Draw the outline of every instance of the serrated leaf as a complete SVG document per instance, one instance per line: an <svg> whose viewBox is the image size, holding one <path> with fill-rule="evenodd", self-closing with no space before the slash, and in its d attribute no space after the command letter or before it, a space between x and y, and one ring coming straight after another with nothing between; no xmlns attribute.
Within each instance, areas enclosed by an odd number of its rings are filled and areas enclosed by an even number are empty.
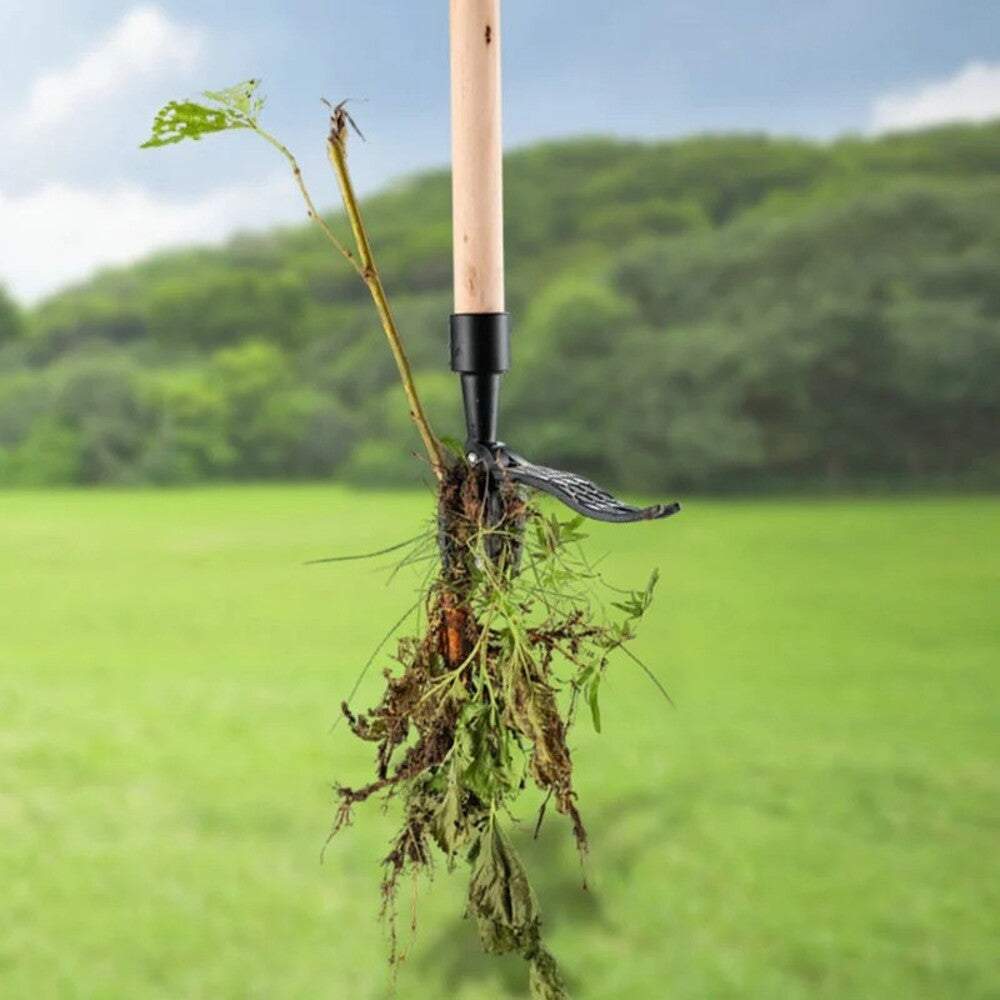
<svg viewBox="0 0 1000 1000"><path fill-rule="evenodd" d="M198 140L206 135L229 130L255 127L258 115L264 104L264 98L256 95L258 80L250 80L230 88L218 91L207 91L202 95L215 103L207 105L188 100L170 102L159 111L154 119L151 137L139 148L155 148L189 139Z"/></svg>
<svg viewBox="0 0 1000 1000"><path fill-rule="evenodd" d="M529 973L529 987L532 1000L569 1000L569 995L554 958L546 949L542 948L532 957Z"/></svg>
<svg viewBox="0 0 1000 1000"><path fill-rule="evenodd" d="M481 834L474 861L469 888L469 913L476 918L484 948L494 954L503 954L515 950L532 953L538 949L540 916L537 900L524 868L511 842L497 824L491 824Z"/></svg>
<svg viewBox="0 0 1000 1000"><path fill-rule="evenodd" d="M484 949L494 955L516 951L529 961L529 988L532 1000L567 1000L569 996L555 960L541 943L541 917L537 901L523 865L511 842L497 824L490 824L481 834L472 855L473 868L470 881L467 914L475 918Z"/></svg>
<svg viewBox="0 0 1000 1000"><path fill-rule="evenodd" d="M460 721L457 743L460 747L461 784L474 793L481 802L486 803L502 798L514 790L520 777L511 745L512 737L490 708L477 708L466 706Z"/></svg>
<svg viewBox="0 0 1000 1000"><path fill-rule="evenodd" d="M264 98L256 93L260 81L256 79L251 79L230 87L215 91L204 91L202 96L214 101L231 112L249 118L255 118L264 105Z"/></svg>
<svg viewBox="0 0 1000 1000"><path fill-rule="evenodd" d="M463 831L461 803L461 791L457 783L453 780L449 782L433 819L432 832L440 848L449 858L453 857L463 838Z"/></svg>

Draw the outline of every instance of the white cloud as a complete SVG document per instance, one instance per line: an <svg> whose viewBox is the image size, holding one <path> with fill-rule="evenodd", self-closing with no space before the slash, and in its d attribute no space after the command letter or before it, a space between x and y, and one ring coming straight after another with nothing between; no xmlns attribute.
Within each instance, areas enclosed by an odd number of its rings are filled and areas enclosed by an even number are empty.
<svg viewBox="0 0 1000 1000"><path fill-rule="evenodd" d="M15 134L32 135L52 129L79 114L93 101L119 95L138 82L161 78L175 72L189 70L197 63L205 44L200 29L185 26L173 21L154 5L144 5L133 8L88 51L70 66L45 72L34 81L23 109L16 113L7 124Z"/></svg>
<svg viewBox="0 0 1000 1000"><path fill-rule="evenodd" d="M223 186L191 200L159 198L136 186L127 185L108 191L91 191L51 182L24 196L6 197L0 191L0 233L17 234L15 238L0 240L0 280L16 298L28 304L67 283L83 279L102 266L128 263L150 252L167 247L220 241L241 227L265 227L281 221L297 221L306 217L290 176L283 171L256 182Z"/></svg>
<svg viewBox="0 0 1000 1000"><path fill-rule="evenodd" d="M876 132L915 129L936 124L961 121L983 121L1000 116L1000 65L981 62L970 62L950 77L925 83L912 89L893 91L878 97L874 103L871 116L871 127Z"/></svg>

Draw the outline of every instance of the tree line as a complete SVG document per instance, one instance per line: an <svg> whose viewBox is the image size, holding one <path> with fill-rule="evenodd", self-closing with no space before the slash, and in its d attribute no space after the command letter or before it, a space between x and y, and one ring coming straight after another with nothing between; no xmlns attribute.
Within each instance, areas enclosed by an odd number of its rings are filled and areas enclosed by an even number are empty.
<svg viewBox="0 0 1000 1000"><path fill-rule="evenodd" d="M508 155L506 169L508 300L514 319L514 366L504 385L502 436L537 461L573 468L609 485L635 490L761 490L882 485L984 487L1000 483L1000 123L822 144L749 136L715 137L656 143L588 139L537 146ZM382 335L360 282L313 229L306 225L234 238L226 247L161 254L129 268L109 270L24 312L0 293L0 485L83 483L182 483L216 479L337 478L363 485L406 485L426 475ZM446 328L451 305L450 187L446 172L418 176L369 199L365 207L377 256L428 409L439 434L462 436L457 380L447 369Z"/></svg>

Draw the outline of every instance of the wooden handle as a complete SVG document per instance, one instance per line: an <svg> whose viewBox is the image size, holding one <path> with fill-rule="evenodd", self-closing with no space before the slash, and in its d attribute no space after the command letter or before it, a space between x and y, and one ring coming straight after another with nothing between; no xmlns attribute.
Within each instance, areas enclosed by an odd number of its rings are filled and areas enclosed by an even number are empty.
<svg viewBox="0 0 1000 1000"><path fill-rule="evenodd" d="M455 313L491 313L504 312L503 225L499 0L450 0L454 282Z"/></svg>

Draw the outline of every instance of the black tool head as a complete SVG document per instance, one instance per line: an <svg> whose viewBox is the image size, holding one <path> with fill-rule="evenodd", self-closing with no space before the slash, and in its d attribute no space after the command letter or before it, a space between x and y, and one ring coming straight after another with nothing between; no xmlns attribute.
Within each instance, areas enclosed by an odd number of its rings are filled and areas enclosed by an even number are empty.
<svg viewBox="0 0 1000 1000"><path fill-rule="evenodd" d="M494 477L501 477L552 495L578 513L595 520L616 523L624 523L662 518L680 512L681 505L675 502L642 508L623 502L589 480L573 473L533 463L509 449L501 442L491 448L469 444L468 453L470 461L483 463Z"/></svg>

